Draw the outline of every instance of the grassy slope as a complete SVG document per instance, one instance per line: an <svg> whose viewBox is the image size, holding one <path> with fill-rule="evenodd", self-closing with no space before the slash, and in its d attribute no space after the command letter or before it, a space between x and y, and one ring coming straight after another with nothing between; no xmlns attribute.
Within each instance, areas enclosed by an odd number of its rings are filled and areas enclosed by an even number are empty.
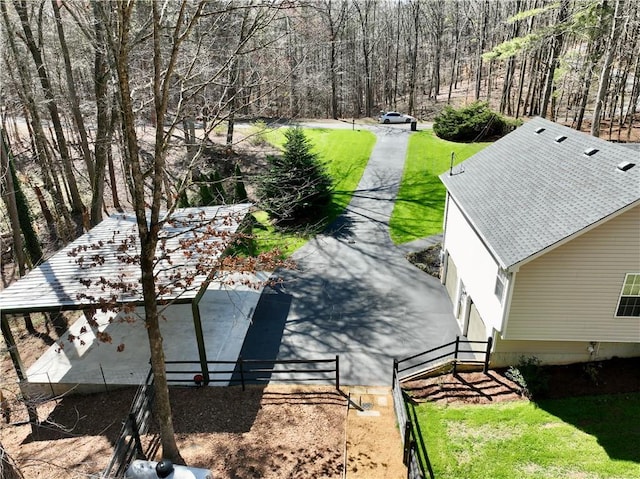
<svg viewBox="0 0 640 479"><path fill-rule="evenodd" d="M640 478L640 393L543 401L537 403L519 402L501 403L490 405L443 406L430 403L417 406L420 427L436 477L452 479L550 479L569 478L592 479L627 479Z"/></svg>
<svg viewBox="0 0 640 479"><path fill-rule="evenodd" d="M449 169L451 160L451 153L455 151L455 165L486 147L489 143L464 144L451 142L440 139L430 130L424 130L412 135L410 139L403 177L390 221L390 234L392 239L396 244L400 244L424 237L440 233L443 227L445 189L437 176Z"/></svg>
<svg viewBox="0 0 640 479"><path fill-rule="evenodd" d="M334 193L329 212L328 224L340 214L348 204L365 168L376 140L374 135L368 131L335 130L331 129L304 129L305 134L314 146L314 150L325 164L327 169L334 181ZM274 230L269 223L266 213L260 212L254 215L260 224L253 228L258 247L257 253L268 251L277 246L288 256L305 243L309 237L281 233ZM268 140L277 146L281 147L284 141L284 129L272 130L266 135Z"/></svg>

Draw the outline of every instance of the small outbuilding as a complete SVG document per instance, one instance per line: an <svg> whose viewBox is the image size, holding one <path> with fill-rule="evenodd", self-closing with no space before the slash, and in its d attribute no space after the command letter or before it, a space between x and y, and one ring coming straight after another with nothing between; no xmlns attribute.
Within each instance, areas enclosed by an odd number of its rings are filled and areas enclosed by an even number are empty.
<svg viewBox="0 0 640 479"><path fill-rule="evenodd" d="M25 395L58 395L73 389L76 393L104 390L105 386L139 384L144 381L149 370L149 346L144 323L144 304L140 286L139 244L136 217L130 214L117 214L108 218L8 287L0 292L0 317L3 335ZM163 224L157 254L156 275L158 287L157 301L161 309L161 328L166 361L188 360L195 364L181 366L186 370L196 367L207 384L215 373L209 361L237 359L252 314L260 295L260 288L246 283L260 284L255 276L238 281L232 286L222 278L218 269L204 265L216 265L238 234L250 209L250 204L178 209ZM43 355L25 370L12 330L12 323L25 313L60 313L66 311L84 312ZM193 373L184 374L184 382L192 382Z"/></svg>

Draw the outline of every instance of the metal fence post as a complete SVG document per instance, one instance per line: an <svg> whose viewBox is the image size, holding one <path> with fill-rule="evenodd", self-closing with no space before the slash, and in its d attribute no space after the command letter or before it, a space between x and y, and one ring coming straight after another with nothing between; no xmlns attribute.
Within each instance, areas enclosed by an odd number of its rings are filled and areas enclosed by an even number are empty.
<svg viewBox="0 0 640 479"><path fill-rule="evenodd" d="M487 344L485 354L485 359L483 371L486 374L488 371L490 356L492 348L492 341L493 343L492 337L488 337L487 342Z"/></svg>
<svg viewBox="0 0 640 479"><path fill-rule="evenodd" d="M239 356L238 360L240 371L240 376L241 380L242 390L245 391L245 381L244 376L243 361L242 356Z"/></svg>
<svg viewBox="0 0 640 479"><path fill-rule="evenodd" d="M453 374L455 375L457 371L457 363L459 351L459 345L460 337L456 336L453 366Z"/></svg>
<svg viewBox="0 0 640 479"><path fill-rule="evenodd" d="M405 424L404 433L403 457L403 464L408 465L410 460L411 440L411 423L408 419Z"/></svg>
<svg viewBox="0 0 640 479"><path fill-rule="evenodd" d="M109 392L108 384L107 384L103 369L101 364L99 364L99 367L103 381L105 388L105 392Z"/></svg>
<svg viewBox="0 0 640 479"><path fill-rule="evenodd" d="M395 380L397 376L398 368L398 360L394 358L393 361L393 367L392 384L396 383L395 382Z"/></svg>
<svg viewBox="0 0 640 479"><path fill-rule="evenodd" d="M340 388L339 369L339 355L336 355L335 360L336 369L335 374L335 378L336 390L339 390Z"/></svg>

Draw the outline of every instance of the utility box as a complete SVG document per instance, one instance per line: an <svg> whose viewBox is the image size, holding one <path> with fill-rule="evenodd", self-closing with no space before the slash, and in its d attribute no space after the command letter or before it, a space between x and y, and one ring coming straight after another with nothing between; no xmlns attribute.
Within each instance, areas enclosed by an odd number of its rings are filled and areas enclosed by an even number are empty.
<svg viewBox="0 0 640 479"><path fill-rule="evenodd" d="M159 462L140 460L134 460L127 469L124 476L125 479L213 479L213 475L209 470L178 465L173 465L170 461L164 460Z"/></svg>

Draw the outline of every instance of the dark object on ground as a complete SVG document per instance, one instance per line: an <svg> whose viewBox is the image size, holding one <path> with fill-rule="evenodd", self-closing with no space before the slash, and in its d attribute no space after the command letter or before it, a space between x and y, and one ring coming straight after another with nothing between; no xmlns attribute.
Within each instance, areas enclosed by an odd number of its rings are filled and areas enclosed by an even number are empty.
<svg viewBox="0 0 640 479"><path fill-rule="evenodd" d="M156 473L159 478L165 478L174 471L174 468L172 462L166 459L162 459L156 466Z"/></svg>

